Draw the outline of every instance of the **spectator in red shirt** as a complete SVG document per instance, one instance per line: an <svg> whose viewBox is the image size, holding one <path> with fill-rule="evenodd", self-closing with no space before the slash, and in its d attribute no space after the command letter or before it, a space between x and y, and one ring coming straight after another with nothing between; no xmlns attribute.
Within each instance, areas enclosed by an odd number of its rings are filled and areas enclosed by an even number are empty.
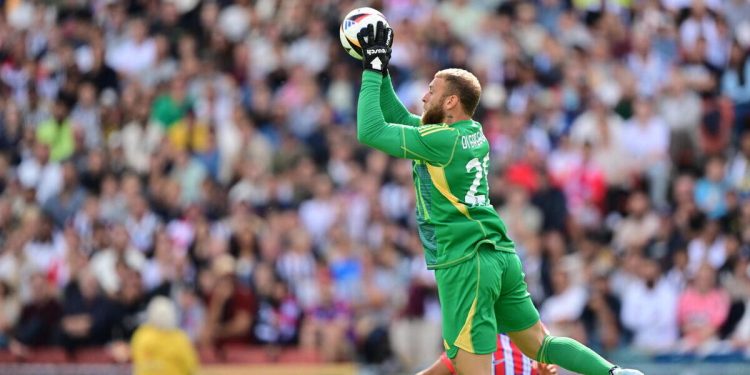
<svg viewBox="0 0 750 375"><path fill-rule="evenodd" d="M40 272L30 277L31 289L31 300L23 305L18 321L13 331L13 337L10 342L9 348L14 355L21 357L27 355L30 347L52 345L56 339L57 328L62 316L62 307L56 297L56 292L50 283Z"/></svg>
<svg viewBox="0 0 750 375"><path fill-rule="evenodd" d="M257 309L255 297L249 287L242 285L237 281L236 274L235 259L230 255L224 254L214 259L207 278L209 286L206 297L206 320L199 338L199 343L203 346L222 346L229 343L246 343L250 341L251 326Z"/></svg>

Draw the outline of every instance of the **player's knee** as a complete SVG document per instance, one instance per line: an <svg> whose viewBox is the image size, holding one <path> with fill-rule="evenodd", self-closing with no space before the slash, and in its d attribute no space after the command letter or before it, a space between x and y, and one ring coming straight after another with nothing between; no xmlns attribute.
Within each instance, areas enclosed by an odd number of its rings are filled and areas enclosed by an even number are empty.
<svg viewBox="0 0 750 375"><path fill-rule="evenodd" d="M544 328L540 323L528 329L523 331L513 333L509 333L510 338L523 354L532 359L536 359L538 353L543 344L544 341L547 334Z"/></svg>

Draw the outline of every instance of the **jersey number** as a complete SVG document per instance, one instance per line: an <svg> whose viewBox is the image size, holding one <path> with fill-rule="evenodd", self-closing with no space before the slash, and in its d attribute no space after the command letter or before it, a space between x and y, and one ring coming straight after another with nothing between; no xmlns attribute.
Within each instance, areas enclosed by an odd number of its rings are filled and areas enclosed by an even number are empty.
<svg viewBox="0 0 750 375"><path fill-rule="evenodd" d="M469 161L466 166L466 170L470 173L474 170L476 170L474 179L464 199L469 205L473 206L486 204L486 199L485 195L476 195L479 186L482 178L487 179L489 157L489 153L483 159L481 163L477 157Z"/></svg>

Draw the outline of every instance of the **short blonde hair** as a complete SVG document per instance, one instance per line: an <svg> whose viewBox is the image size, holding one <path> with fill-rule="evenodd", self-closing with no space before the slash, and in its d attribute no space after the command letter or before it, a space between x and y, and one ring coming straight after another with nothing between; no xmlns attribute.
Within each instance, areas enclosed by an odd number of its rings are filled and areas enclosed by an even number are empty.
<svg viewBox="0 0 750 375"><path fill-rule="evenodd" d="M466 114L473 116L478 105L481 92L481 86L477 77L470 72L463 69L455 68L451 68L438 71L434 77L445 79L446 82L447 94L452 95L457 95Z"/></svg>

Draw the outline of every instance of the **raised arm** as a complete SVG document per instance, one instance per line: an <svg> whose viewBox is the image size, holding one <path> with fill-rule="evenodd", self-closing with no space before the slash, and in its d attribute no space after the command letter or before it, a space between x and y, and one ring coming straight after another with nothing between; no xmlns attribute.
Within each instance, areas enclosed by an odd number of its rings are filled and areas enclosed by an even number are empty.
<svg viewBox="0 0 750 375"><path fill-rule="evenodd" d="M362 143L382 151L394 157L422 160L438 165L448 164L452 158L458 139L456 130L445 125L427 125L418 127L409 125L388 123L384 118L379 98L382 79L382 75L366 69L363 73L357 111L357 138Z"/></svg>
<svg viewBox="0 0 750 375"><path fill-rule="evenodd" d="M380 88L380 102L384 117L387 122L407 125L412 126L419 126L422 122L420 117L409 112L407 108L402 104L395 92L390 76L386 75L383 79Z"/></svg>

